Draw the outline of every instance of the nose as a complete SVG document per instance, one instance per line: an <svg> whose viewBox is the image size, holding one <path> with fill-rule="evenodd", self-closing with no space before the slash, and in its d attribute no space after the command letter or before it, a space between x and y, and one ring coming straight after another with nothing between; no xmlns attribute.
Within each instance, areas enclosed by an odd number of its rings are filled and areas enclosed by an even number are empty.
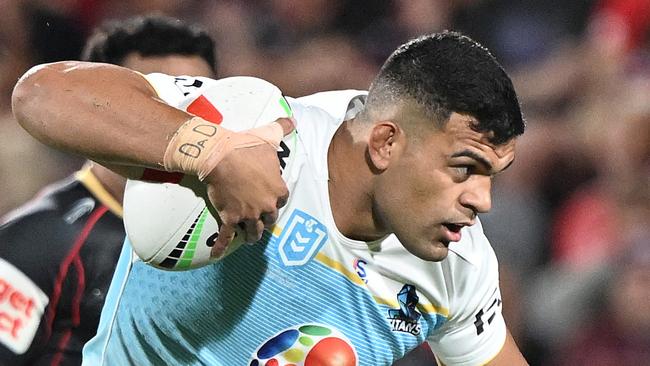
<svg viewBox="0 0 650 366"><path fill-rule="evenodd" d="M463 192L460 197L460 204L465 207L470 208L475 213L487 213L491 208L491 178L488 176L480 176L476 175L471 183L468 180L468 187Z"/></svg>

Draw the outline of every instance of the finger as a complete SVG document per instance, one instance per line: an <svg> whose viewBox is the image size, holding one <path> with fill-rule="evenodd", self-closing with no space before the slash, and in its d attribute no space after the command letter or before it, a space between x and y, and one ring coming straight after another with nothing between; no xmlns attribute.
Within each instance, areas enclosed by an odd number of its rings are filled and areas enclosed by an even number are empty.
<svg viewBox="0 0 650 366"><path fill-rule="evenodd" d="M215 207L208 201L206 201L206 207L210 213L213 218L217 221L218 225L221 225L223 222L220 217L219 213Z"/></svg>
<svg viewBox="0 0 650 366"><path fill-rule="evenodd" d="M278 212L279 211L275 210L273 212L263 213L260 218L262 223L263 223L264 227L269 228L274 225L277 220L278 216Z"/></svg>
<svg viewBox="0 0 650 366"><path fill-rule="evenodd" d="M278 209L283 207L287 204L289 196L289 193L288 188L287 190L285 186L285 193L280 196L277 201L276 206Z"/></svg>
<svg viewBox="0 0 650 366"><path fill-rule="evenodd" d="M254 243L260 240L262 236L264 228L264 225L261 220L246 220L245 223L245 243Z"/></svg>
<svg viewBox="0 0 650 366"><path fill-rule="evenodd" d="M273 122L279 124L282 128L283 132L283 136L286 136L295 130L295 120L292 116L291 118L280 118Z"/></svg>
<svg viewBox="0 0 650 366"><path fill-rule="evenodd" d="M234 237L235 233L235 227L231 225L225 225L225 224L221 226L219 234L215 240L214 245L212 248L211 253L212 257L218 258L222 256L226 249L228 245Z"/></svg>
<svg viewBox="0 0 650 366"><path fill-rule="evenodd" d="M218 201L215 184L208 184L206 185L202 183L205 186L203 191L198 190L194 191L201 197L202 197L206 204L206 206L213 217L217 222L220 227L224 221L223 221L221 216L213 201ZM200 183L197 178L196 181Z"/></svg>

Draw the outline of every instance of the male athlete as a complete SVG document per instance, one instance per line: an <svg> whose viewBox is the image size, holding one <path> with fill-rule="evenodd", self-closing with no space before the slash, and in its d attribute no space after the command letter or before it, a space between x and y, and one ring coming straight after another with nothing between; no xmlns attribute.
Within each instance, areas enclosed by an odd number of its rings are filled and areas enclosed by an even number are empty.
<svg viewBox="0 0 650 366"><path fill-rule="evenodd" d="M332 91L289 100L295 124L285 118L261 128L234 133L210 122L208 115L193 115L172 106L203 104L203 111L219 109L220 84L204 78L182 80L157 73L144 77L119 67L70 62L45 65L31 70L17 84L13 97L14 114L25 128L42 141L107 163L127 176L142 177L143 167L198 176L224 223L213 250L215 256L223 252L236 224L244 227L247 240L261 239L255 246L243 246L218 263L184 273L160 271L134 259L125 245L102 317L99 333L84 349L84 364L91 365L291 365L388 365L426 341L443 365L526 365L502 318L496 259L476 216L491 209L491 178L514 161L515 138L525 130L516 95L509 77L487 50L469 38L453 32L424 36L400 46L388 59L367 91ZM290 150L282 164L273 155L281 139ZM181 146L200 144L199 154L187 155ZM198 132L215 131L208 140ZM92 115L97 123L84 123Z"/></svg>
<svg viewBox="0 0 650 366"><path fill-rule="evenodd" d="M0 365L80 365L82 347L96 332L100 314L123 242L122 203L125 179L100 165L89 163L73 176L49 186L30 202L18 208L0 221ZM175 20L157 16L151 16L107 23L97 29L87 42L82 58L89 61L112 63L145 73L156 72L213 76L215 60L213 41L205 32Z"/></svg>

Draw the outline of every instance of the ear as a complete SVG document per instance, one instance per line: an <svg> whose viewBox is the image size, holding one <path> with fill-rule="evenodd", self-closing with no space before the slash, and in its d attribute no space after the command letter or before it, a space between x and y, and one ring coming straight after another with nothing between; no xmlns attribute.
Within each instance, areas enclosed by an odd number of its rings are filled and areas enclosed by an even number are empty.
<svg viewBox="0 0 650 366"><path fill-rule="evenodd" d="M402 136L403 132L397 124L391 121L376 122L369 135L368 148L368 155L369 161L373 166L374 170L382 171L388 168L392 160L394 160L400 148L399 140Z"/></svg>

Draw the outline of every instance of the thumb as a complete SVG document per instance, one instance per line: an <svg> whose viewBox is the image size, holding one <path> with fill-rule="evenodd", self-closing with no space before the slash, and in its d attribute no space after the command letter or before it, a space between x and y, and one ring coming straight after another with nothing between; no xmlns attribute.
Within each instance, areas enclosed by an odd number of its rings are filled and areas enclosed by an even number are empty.
<svg viewBox="0 0 650 366"><path fill-rule="evenodd" d="M294 123L290 118L281 118L269 124L258 127L245 131L247 134L255 136L265 141L276 148L278 148L284 136L285 136L292 132L295 128Z"/></svg>
<svg viewBox="0 0 650 366"><path fill-rule="evenodd" d="M295 119L292 117L288 118L280 118L273 122L279 124L282 128L283 132L283 136L286 136L293 132L295 128Z"/></svg>

